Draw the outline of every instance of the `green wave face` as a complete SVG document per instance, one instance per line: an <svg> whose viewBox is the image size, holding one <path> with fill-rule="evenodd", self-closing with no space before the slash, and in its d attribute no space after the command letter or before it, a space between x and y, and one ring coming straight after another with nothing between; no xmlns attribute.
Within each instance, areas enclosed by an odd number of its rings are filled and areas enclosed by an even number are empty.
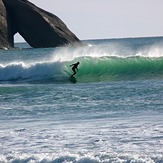
<svg viewBox="0 0 163 163"><path fill-rule="evenodd" d="M158 78L162 78L163 76L163 58L155 58L135 57L129 57L125 58L115 57L107 57L95 58L87 57L83 57L75 60L74 62L79 61L80 61L79 70L75 76L78 80L78 82L92 82L105 81L126 80L136 80ZM66 69L68 70L68 74L72 73L71 69L67 66Z"/></svg>

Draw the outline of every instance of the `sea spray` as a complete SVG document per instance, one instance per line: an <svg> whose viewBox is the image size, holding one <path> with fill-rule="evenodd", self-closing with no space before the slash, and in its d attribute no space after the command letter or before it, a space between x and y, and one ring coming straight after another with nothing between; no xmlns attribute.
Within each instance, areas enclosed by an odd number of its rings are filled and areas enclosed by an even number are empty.
<svg viewBox="0 0 163 163"><path fill-rule="evenodd" d="M147 41L145 39L141 38L134 39L130 38L131 39L119 39L105 40L101 41L101 40L88 41L88 43L83 46L79 46L75 47L76 46L70 46L62 48L59 48L52 53L51 61L62 61L60 62L66 61L73 61L75 58L86 57L98 58L103 57L121 57L123 58L128 57L132 57L136 56L145 57L156 58L163 57L163 42L162 38L158 38L158 40L154 38Z"/></svg>

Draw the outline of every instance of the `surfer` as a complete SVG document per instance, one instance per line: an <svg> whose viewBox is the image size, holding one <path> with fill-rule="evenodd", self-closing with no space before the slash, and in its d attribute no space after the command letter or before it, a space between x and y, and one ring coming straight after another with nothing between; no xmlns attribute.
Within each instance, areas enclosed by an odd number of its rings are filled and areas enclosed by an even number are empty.
<svg viewBox="0 0 163 163"><path fill-rule="evenodd" d="M78 63L75 63L69 66L72 67L73 72L75 72L70 76L73 77L76 73L76 69L78 72L78 66L80 63L81 62L76 62Z"/></svg>

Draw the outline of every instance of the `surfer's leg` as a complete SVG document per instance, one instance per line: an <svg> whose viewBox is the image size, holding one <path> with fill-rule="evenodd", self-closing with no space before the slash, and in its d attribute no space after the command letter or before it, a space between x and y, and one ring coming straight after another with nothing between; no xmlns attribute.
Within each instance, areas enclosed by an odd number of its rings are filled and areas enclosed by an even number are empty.
<svg viewBox="0 0 163 163"><path fill-rule="evenodd" d="M73 75L70 76L73 77L76 73L75 69L73 69L74 72Z"/></svg>

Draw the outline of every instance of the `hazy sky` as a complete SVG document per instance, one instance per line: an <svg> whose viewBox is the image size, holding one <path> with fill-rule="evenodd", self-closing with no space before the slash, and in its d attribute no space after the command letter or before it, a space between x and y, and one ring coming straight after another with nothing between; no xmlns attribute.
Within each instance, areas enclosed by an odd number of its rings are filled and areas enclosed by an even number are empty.
<svg viewBox="0 0 163 163"><path fill-rule="evenodd" d="M28 0L36 5L54 14L59 17L78 38L82 40L89 39L117 38L136 37L162 36L163 36L163 0ZM15 41L20 41L22 40L17 34L15 37Z"/></svg>

